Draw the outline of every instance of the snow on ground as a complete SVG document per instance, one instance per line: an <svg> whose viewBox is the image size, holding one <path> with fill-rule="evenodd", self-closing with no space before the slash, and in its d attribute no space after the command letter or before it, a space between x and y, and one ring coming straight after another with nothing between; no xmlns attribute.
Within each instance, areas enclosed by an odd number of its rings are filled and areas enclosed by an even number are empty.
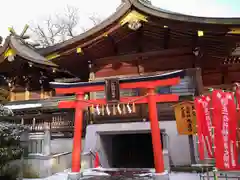
<svg viewBox="0 0 240 180"><path fill-rule="evenodd" d="M198 174L194 173L171 173L170 176L170 180L200 180L200 178Z"/></svg>
<svg viewBox="0 0 240 180"><path fill-rule="evenodd" d="M170 178L170 180L200 180L200 178L197 174L193 173L171 173ZM47 178L37 179L23 179L26 180L67 180L67 172L61 172L63 173L58 173L54 175Z"/></svg>
<svg viewBox="0 0 240 180"><path fill-rule="evenodd" d="M22 180L67 180L68 173L66 172L62 172L64 173L58 173L49 177L45 178L30 179L25 179L25 178Z"/></svg>

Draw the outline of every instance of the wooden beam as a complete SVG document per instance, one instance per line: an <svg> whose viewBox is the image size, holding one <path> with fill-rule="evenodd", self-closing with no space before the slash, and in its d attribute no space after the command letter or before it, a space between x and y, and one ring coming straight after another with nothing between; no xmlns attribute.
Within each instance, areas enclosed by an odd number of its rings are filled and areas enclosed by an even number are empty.
<svg viewBox="0 0 240 180"><path fill-rule="evenodd" d="M133 102L136 104L147 104L148 102L148 98L145 96L138 96L134 97L123 97L120 99L120 103L125 103L125 104ZM155 98L156 102L160 103L161 102L175 102L179 100L179 96L175 94L164 94L160 95L155 95ZM107 103L105 98L103 99L97 99L93 100L81 101L82 105L82 108L85 108L89 106L91 107L93 105L106 105ZM61 108L73 108L73 109L77 107L77 101L62 101L61 103L60 101L58 107Z"/></svg>
<svg viewBox="0 0 240 180"><path fill-rule="evenodd" d="M116 55L118 54L118 46L114 39L110 34L108 37L108 38L112 46L113 54Z"/></svg>
<svg viewBox="0 0 240 180"><path fill-rule="evenodd" d="M137 30L136 35L137 48L137 52L141 53L142 52L143 52L142 42L143 40L143 29L141 26L141 28Z"/></svg>
<svg viewBox="0 0 240 180"><path fill-rule="evenodd" d="M218 85L206 86L204 87L204 91L208 91L210 89L208 88L221 89L232 89L233 88L233 84L220 84Z"/></svg>
<svg viewBox="0 0 240 180"><path fill-rule="evenodd" d="M200 47L198 47L198 36L197 32L193 34L192 37L192 46L193 50L197 50L196 48L199 48L199 52L198 56L197 54L194 54L193 63L192 68L201 67L200 62L201 54L200 56L201 51L200 53L201 50Z"/></svg>
<svg viewBox="0 0 240 180"><path fill-rule="evenodd" d="M137 51L138 53L142 53L144 50L143 46L144 42L143 43L144 39L144 33L143 26L141 26L140 29L138 29L135 36L137 44ZM144 67L140 64L142 60L142 56L141 59L137 59L136 61L137 71L140 76L143 72L144 74ZM140 104L139 107L139 113L141 117L145 117L147 112L146 112L144 108L145 108L145 105L144 104ZM142 90L139 91L140 95L142 95Z"/></svg>
<svg viewBox="0 0 240 180"><path fill-rule="evenodd" d="M201 95L204 91L203 81L202 76L202 70L199 68L198 67L195 71L194 78L195 76L195 85L196 89L195 92L195 96L197 96Z"/></svg>
<svg viewBox="0 0 240 180"><path fill-rule="evenodd" d="M169 48L170 34L170 29L169 28L165 28L164 32L164 36L163 47L164 49L168 49Z"/></svg>
<svg viewBox="0 0 240 180"><path fill-rule="evenodd" d="M220 64L220 67L229 68L232 70L235 69L239 69L240 67L240 63L233 63L231 64Z"/></svg>
<svg viewBox="0 0 240 180"><path fill-rule="evenodd" d="M226 70L225 72L224 68L222 68L220 69L221 77L221 84L225 84L226 80L225 75L227 75Z"/></svg>
<svg viewBox="0 0 240 180"><path fill-rule="evenodd" d="M106 31L95 37L91 38L90 39L85 41L85 42L78 46L77 47L78 48L88 48L88 46L92 46L96 44L109 35L117 31L121 26L120 24L116 24L116 25L112 27ZM77 46L73 46L75 47L61 53L61 56L64 56L69 55L76 52L76 47ZM74 45L73 43L72 45Z"/></svg>
<svg viewBox="0 0 240 180"><path fill-rule="evenodd" d="M77 78L58 78L54 79L54 82L62 82L66 83L73 82L78 82L82 79L75 77Z"/></svg>
<svg viewBox="0 0 240 180"><path fill-rule="evenodd" d="M180 77L176 77L176 78L165 79L148 81L134 82L124 83L120 84L120 88L122 89L126 89L143 88L149 88L161 86L166 86L175 85L179 84L180 80ZM70 94L74 93L76 94L80 92L91 92L104 91L105 89L105 85L98 85L92 86L94 85L88 85L90 86L76 87L57 88L55 88L56 93L59 94Z"/></svg>
<svg viewBox="0 0 240 180"><path fill-rule="evenodd" d="M143 58L149 58L159 56L159 57L170 56L176 56L186 54L192 54L192 48L188 47L186 48L179 48L163 50L153 51L144 52L129 54L118 56L114 56L103 58L97 59L93 62L97 65L103 65L109 63L110 65L113 61L118 62L124 61L125 62L129 61L130 62L137 59Z"/></svg>
<svg viewBox="0 0 240 180"><path fill-rule="evenodd" d="M143 27L141 27L141 28L137 30L136 37L136 41L138 45L137 50L138 53L142 53L144 51L143 46L143 40L144 36L143 38L144 34ZM145 67L141 66L142 56L141 59L137 59L136 62L137 69L139 74L145 73L144 72L144 68ZM142 110L141 112L143 112Z"/></svg>

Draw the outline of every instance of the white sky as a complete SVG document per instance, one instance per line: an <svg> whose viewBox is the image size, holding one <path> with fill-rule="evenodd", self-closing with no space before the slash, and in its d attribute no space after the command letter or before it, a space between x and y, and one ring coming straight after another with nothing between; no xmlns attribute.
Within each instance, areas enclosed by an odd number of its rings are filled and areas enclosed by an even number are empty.
<svg viewBox="0 0 240 180"><path fill-rule="evenodd" d="M37 22L37 23L42 21L51 14L57 13L61 13L67 5L78 7L80 11L80 22L82 26L89 27L92 23L86 18L92 14L96 14L103 18L110 16L116 9L118 5L120 5L121 0L64 0L10 0L12 1L5 0L1 0L1 10L0 21L1 25L0 30L0 36L6 37L8 34L8 27L13 26L17 33L21 32L25 24L29 24L31 22ZM218 16L225 17L240 17L240 0L176 0L152 0L153 4L161 8L182 13L199 16Z"/></svg>

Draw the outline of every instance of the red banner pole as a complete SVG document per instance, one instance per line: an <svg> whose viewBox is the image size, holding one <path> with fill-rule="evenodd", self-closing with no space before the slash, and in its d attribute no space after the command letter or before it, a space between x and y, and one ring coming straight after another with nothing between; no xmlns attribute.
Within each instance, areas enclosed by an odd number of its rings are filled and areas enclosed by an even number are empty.
<svg viewBox="0 0 240 180"><path fill-rule="evenodd" d="M149 114L151 129L152 141L154 157L154 161L156 173L160 173L164 172L164 164L162 148L161 144L160 129L158 119L157 106L155 98L155 89L153 88L149 88L148 91L148 102Z"/></svg>
<svg viewBox="0 0 240 180"><path fill-rule="evenodd" d="M83 117L83 113L81 104L81 100L85 99L84 98L84 93L80 93L76 94L76 99L77 103L75 109L75 113L74 130L73 146L72 157L72 172L80 172L81 164L81 159L82 139L82 131Z"/></svg>
<svg viewBox="0 0 240 180"><path fill-rule="evenodd" d="M239 129L240 121L240 85L239 83L235 83L234 86L235 95L236 99L236 103L237 115L237 156L239 156L240 154L240 133ZM239 167L239 163L237 163L238 165Z"/></svg>
<svg viewBox="0 0 240 180"><path fill-rule="evenodd" d="M238 121L237 120L237 113L235 104L234 97L233 93L228 92L227 95L229 97L228 100L227 109L228 107L229 116L228 114L229 120L229 133L230 131L229 138L229 142L230 156L231 168L234 169L237 167L237 132ZM226 116L226 113L225 114Z"/></svg>
<svg viewBox="0 0 240 180"><path fill-rule="evenodd" d="M239 113L240 103L240 84L239 83L235 83L235 94L237 102L237 104L236 102L238 111ZM238 114L238 116L239 116L239 115Z"/></svg>
<svg viewBox="0 0 240 180"><path fill-rule="evenodd" d="M210 108L210 100L211 100L209 96L202 96L202 103L201 103L203 110L202 128L202 132L203 134L206 147L208 155L209 158L213 158L213 145L212 130L213 126L211 125L213 124L211 119Z"/></svg>

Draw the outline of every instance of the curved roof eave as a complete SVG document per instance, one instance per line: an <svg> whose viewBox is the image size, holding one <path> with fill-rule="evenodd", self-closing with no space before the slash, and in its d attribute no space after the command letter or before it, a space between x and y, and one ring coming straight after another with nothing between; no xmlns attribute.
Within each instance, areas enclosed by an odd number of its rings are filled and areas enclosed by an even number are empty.
<svg viewBox="0 0 240 180"><path fill-rule="evenodd" d="M10 38L10 36L8 36L5 40L5 41L2 47L0 47L0 56L2 56L5 51L6 51L9 46Z"/></svg>
<svg viewBox="0 0 240 180"><path fill-rule="evenodd" d="M16 37L12 36L10 36L10 40L9 45L16 53L17 54L27 60L34 64L36 64L51 67L56 68L59 67L55 64L49 61L47 61L47 59L39 54L34 50L21 42L21 40Z"/></svg>
<svg viewBox="0 0 240 180"><path fill-rule="evenodd" d="M122 0L122 3L116 12L108 18L100 23L100 24L81 34L75 37L47 48L43 49L42 48L39 52L44 55L48 55L48 54L56 52L65 47L77 42L82 41L88 37L92 36L110 25L115 22L122 17L130 10L132 6L137 10L139 10L146 13L146 14L161 18L178 21L194 23L218 25L240 26L240 18L213 18L192 16L174 12L162 9L154 6L150 4L145 3L141 0Z"/></svg>
<svg viewBox="0 0 240 180"><path fill-rule="evenodd" d="M99 24L95 26L87 31L77 36L65 41L61 43L59 43L50 47L45 48L47 49L42 49L41 52L44 55L46 55L57 51L67 46L77 42L85 39L90 36L92 36L110 25L115 22L119 19L130 10L132 4L131 1L127 0L124 0L117 10L116 12L115 12L109 17L103 21Z"/></svg>
<svg viewBox="0 0 240 180"><path fill-rule="evenodd" d="M202 17L187 15L179 13L166 10L156 7L150 4L145 3L141 0L131 0L133 6L141 11L145 12L150 15L161 18L163 18L171 20L196 23L205 24L214 24L223 25L240 26L240 18L225 18L207 17Z"/></svg>
<svg viewBox="0 0 240 180"><path fill-rule="evenodd" d="M37 52L33 49L22 43L18 37L13 36L9 35L5 40L5 41L2 47L0 47L0 63L2 63L5 61L4 54L8 49L8 48L12 48L16 53L16 54L30 62L40 67L51 68L53 68L60 72L62 72L70 75L74 77L76 76L66 70L57 68L60 67L56 64L52 62L47 60L46 58L42 56Z"/></svg>

